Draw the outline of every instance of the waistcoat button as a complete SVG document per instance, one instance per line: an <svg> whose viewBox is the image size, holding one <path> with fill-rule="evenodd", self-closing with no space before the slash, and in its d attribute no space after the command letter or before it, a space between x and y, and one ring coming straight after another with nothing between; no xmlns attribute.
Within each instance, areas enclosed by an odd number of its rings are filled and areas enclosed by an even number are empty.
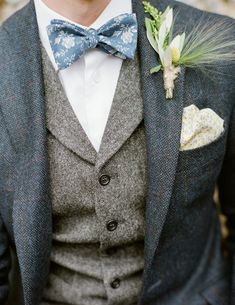
<svg viewBox="0 0 235 305"><path fill-rule="evenodd" d="M116 278L118 279L113 280L110 285L112 285L110 286L114 289L116 289L120 287L120 283L121 283L120 279Z"/></svg>
<svg viewBox="0 0 235 305"><path fill-rule="evenodd" d="M109 184L110 180L110 176L106 175L102 175L101 177L100 175L99 182L102 186L105 186Z"/></svg>
<svg viewBox="0 0 235 305"><path fill-rule="evenodd" d="M115 231L117 229L118 223L118 222L114 220L107 223L107 230L110 231Z"/></svg>

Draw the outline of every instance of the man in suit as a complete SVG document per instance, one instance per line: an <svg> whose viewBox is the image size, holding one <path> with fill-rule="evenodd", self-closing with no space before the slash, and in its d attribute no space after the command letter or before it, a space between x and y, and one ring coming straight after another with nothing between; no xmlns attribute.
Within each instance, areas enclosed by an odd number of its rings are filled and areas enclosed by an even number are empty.
<svg viewBox="0 0 235 305"><path fill-rule="evenodd" d="M211 78L194 69L182 68L176 81L173 100L166 100L162 72L151 75L149 70L157 64L158 59L147 39L144 22L145 14L140 0L117 0L69 1L31 0L28 5L5 22L0 29L0 258L0 303L35 305L58 304L96 305L100 304L151 305L224 305L235 304L234 248L235 192L235 166L234 67L232 61ZM178 11L174 31L188 33L199 20L227 23L233 29L235 22L229 18L202 12L173 0L151 0L152 5L163 11L168 5ZM219 182L222 211L228 218L229 235L226 250L222 246L219 213L213 200L214 187ZM182 144L183 137L199 118L202 137L191 143ZM109 32L120 34L128 44L127 49L113 45L110 40L100 41ZM19 282L8 281L12 260L9 249L16 257L13 271L19 268ZM67 57L66 50L74 47L74 33L83 39L76 53ZM18 290L20 295L12 302L8 296ZM138 33L138 43L135 49L135 38ZM53 44L52 34L56 36Z"/></svg>

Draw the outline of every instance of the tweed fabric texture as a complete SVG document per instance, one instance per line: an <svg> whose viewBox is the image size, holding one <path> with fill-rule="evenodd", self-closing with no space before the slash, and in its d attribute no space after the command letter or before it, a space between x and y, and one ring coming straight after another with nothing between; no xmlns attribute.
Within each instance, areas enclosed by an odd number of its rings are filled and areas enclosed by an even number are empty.
<svg viewBox="0 0 235 305"><path fill-rule="evenodd" d="M234 200L235 196L235 88L233 78L235 68L233 61L226 66L219 67L219 72L211 79L194 69L184 69L176 81L174 98L170 102L166 100L161 73L150 75L149 70L157 64L156 53L150 45L146 36L145 17L141 1L133 0L133 10L137 15L139 30L138 48L140 60L140 73L144 110L144 118L147 152L147 192L145 210L144 266L143 285L139 305L214 305L235 304L235 262L234 258L235 222ZM10 258L8 249L10 244L16 249L21 275L24 300L24 305L38 305L41 301L43 289L47 281L50 261L52 232L51 219L52 213L51 209L46 125L44 103L44 85L42 77L40 43L33 1L5 22L0 29L0 181L0 212L1 216L0 237L0 303L5 304L9 286L7 281ZM183 108L193 104L200 109L211 108L224 120L224 133L215 141L202 147L188 151L179 151ZM120 128L120 121L112 119L97 155L89 154L96 160L95 167L100 170L130 137L130 133L137 129L139 117L135 120L128 103L123 103L122 108L116 107L111 117L125 117L121 123L126 128ZM221 16L202 12L174 0L150 0L162 12L168 5L179 11L175 23L175 30L178 34L183 31L190 32L198 21L205 22L209 19L215 23L226 22L231 30L231 40L235 35L235 25L234 20ZM219 183L222 210L228 218L229 240L226 244L233 259L229 260L223 255L218 214L213 201L214 185ZM83 151L87 150L80 145L74 145L70 148ZM134 99L132 104L133 112L137 113ZM131 99L126 88L125 92L127 99ZM109 132L114 135L110 144ZM83 160L88 157L84 153Z"/></svg>
<svg viewBox="0 0 235 305"><path fill-rule="evenodd" d="M139 124L120 148L111 158L104 163L101 169L96 167L96 161L91 154L96 154L74 113L64 92L58 77L44 49L42 50L45 90L46 111L48 132L48 144L53 214L53 242L51 258L51 268L48 284L44 292L44 298L46 302L83 305L124 304L137 304L142 282L142 273L144 266L144 215L146 192L146 147L143 121L143 117L139 115ZM136 125L135 116L142 113L143 108L139 83L140 79L137 56L135 61L124 61L113 102L116 107L123 108L123 104L127 103L130 110L134 105L133 119L127 123ZM111 178L110 184L105 186L100 185L99 176L103 173L108 174ZM114 219L118 221L118 226L116 230L111 232L106 229L107 222ZM112 133L108 132L109 124L113 124L112 112L116 109L112 107L106 131L109 135L109 145L112 145ZM110 283L117 278L121 280L121 286L117 289L110 287ZM84 151L71 150L71 145L83 145ZM123 117L115 117L119 122L121 130L126 126L122 124ZM125 87L128 87L131 98L125 99Z"/></svg>

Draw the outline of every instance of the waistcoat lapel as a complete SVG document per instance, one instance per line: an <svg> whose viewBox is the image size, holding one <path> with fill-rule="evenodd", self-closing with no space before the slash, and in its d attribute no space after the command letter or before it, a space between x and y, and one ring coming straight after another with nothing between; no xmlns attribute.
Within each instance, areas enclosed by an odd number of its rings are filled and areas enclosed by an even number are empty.
<svg viewBox="0 0 235 305"><path fill-rule="evenodd" d="M9 74L9 82L0 86L5 89L1 92L1 101L4 101L1 106L4 118L17 154L15 169L16 176L15 180L13 210L13 224L16 248L18 257L23 285L25 304L30 305L34 305L38 304L48 275L51 249L52 226L51 221L51 204L49 196L48 161L46 146L46 127L44 105L44 95L41 66L41 58L39 40L34 6L32 0L22 11L14 17L14 21L7 24L3 27L8 34L9 39L6 45L5 59L2 59L6 65L5 67L6 79ZM11 52L8 57L7 51L10 47Z"/></svg>
<svg viewBox="0 0 235 305"><path fill-rule="evenodd" d="M141 0L133 0L134 11L136 12L139 26L139 47L141 66L141 80L144 105L144 116L146 132L147 149L148 193L146 207L146 221L145 244L145 269L144 280L145 284L148 277L151 266L161 235L166 218L170 202L173 186L179 152L182 114L184 102L184 67L175 84L174 98L171 100L166 100L162 72L150 75L150 69L157 65L157 57L155 52L148 42L144 22L145 15ZM175 1L168 0L164 1L160 0L155 0L154 4L158 9L163 11L167 5L174 7L177 5ZM180 23L176 22L175 29L185 30L180 28Z"/></svg>
<svg viewBox="0 0 235 305"><path fill-rule="evenodd" d="M143 119L143 103L141 95L140 83L139 64L138 58L136 54L135 60L127 60L123 61L117 86L114 98L102 140L102 142L97 157L96 167L100 169L120 148L128 139Z"/></svg>
<svg viewBox="0 0 235 305"><path fill-rule="evenodd" d="M95 164L97 153L86 134L78 120L73 110L65 93L61 83L57 74L45 50L42 46L43 70L45 89L46 111L46 120L47 126L51 133L64 145L85 160L93 164Z"/></svg>

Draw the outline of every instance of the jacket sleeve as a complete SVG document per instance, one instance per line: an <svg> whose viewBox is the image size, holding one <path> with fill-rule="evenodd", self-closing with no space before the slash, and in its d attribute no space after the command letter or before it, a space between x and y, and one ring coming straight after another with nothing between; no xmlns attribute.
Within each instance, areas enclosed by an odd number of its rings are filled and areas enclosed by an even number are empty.
<svg viewBox="0 0 235 305"><path fill-rule="evenodd" d="M4 124L4 121L0 110L0 304L3 305L6 303L8 297L9 291L9 279L8 279L11 266L10 241L9 234L4 223L3 219L4 207L6 204L7 189L9 189L10 174L12 166L11 167L13 157L12 152L12 145L8 133Z"/></svg>
<svg viewBox="0 0 235 305"><path fill-rule="evenodd" d="M224 214L227 220L226 223L228 231L228 235L225 241L225 247L229 256L231 260L231 280L232 284L231 291L231 300L230 305L235 305L235 111L233 110L232 116L230 120L230 125L229 129L227 146L226 153L223 166L219 180L219 194L222 214Z"/></svg>
<svg viewBox="0 0 235 305"><path fill-rule="evenodd" d="M9 292L9 282L8 277L10 269L11 264L9 247L9 243L8 236L3 223L2 219L0 219L0 304L4 304L7 300Z"/></svg>

